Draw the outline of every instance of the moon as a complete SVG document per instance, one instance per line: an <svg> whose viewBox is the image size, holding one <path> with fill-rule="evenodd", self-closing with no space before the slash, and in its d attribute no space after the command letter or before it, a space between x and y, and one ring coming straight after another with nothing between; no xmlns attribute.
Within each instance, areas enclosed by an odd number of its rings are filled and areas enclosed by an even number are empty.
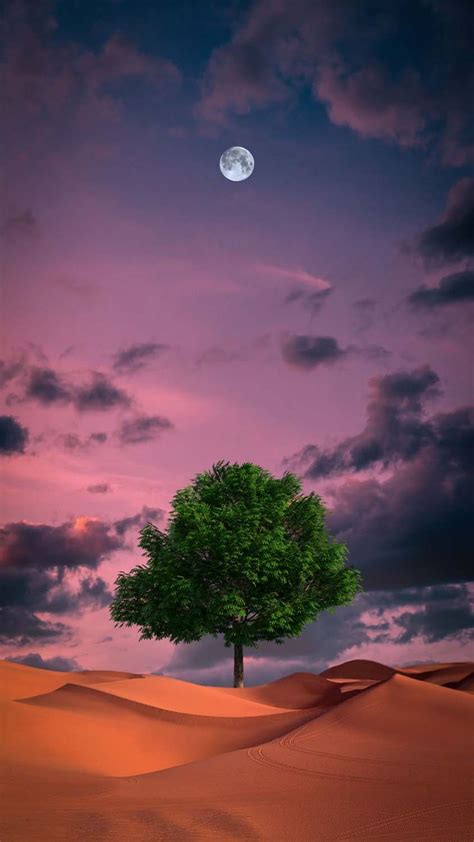
<svg viewBox="0 0 474 842"><path fill-rule="evenodd" d="M254 159L250 151L243 147L239 146L234 146L229 148L221 155L219 164L221 173L228 179L232 181L241 181L247 179L252 173L254 169Z"/></svg>

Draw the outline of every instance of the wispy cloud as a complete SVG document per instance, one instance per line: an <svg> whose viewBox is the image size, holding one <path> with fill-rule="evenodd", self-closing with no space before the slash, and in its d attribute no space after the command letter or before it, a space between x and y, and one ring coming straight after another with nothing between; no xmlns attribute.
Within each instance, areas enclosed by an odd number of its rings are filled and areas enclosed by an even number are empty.
<svg viewBox="0 0 474 842"><path fill-rule="evenodd" d="M284 267L271 264L259 263L255 268L258 273L269 277L278 278L307 285L317 290L322 291L331 289L332 285L328 281L321 277L311 273L301 268Z"/></svg>

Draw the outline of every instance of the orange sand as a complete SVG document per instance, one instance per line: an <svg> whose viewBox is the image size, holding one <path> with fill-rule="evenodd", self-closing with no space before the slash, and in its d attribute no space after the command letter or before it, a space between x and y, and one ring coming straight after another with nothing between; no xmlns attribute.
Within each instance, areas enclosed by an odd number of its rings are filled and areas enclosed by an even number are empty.
<svg viewBox="0 0 474 842"><path fill-rule="evenodd" d="M183 840L265 840L305 842L340 842L344 840L403 842L472 842L474 835L472 750L474 729L473 664L424 665L396 670L371 661L354 661L327 670L324 674L298 673L260 687L236 689L200 686L166 677L107 672L57 673L0 661L1 786L0 835L1 842L96 842L179 842Z"/></svg>

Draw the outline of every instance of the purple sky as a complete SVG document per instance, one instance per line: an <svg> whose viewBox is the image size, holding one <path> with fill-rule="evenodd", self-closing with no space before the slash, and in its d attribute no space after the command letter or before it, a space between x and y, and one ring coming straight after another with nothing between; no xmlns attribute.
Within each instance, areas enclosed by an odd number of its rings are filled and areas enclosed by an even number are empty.
<svg viewBox="0 0 474 842"><path fill-rule="evenodd" d="M473 7L462 0L393 3L310 0L207 3L197 22L190 3L103 0L100 4L13 0L8 3L0 69L3 104L1 227L2 335L0 444L3 482L0 587L0 655L40 665L156 671L204 683L230 683L231 659L220 638L177 647L167 641L139 642L137 631L114 629L107 608L116 573L139 562L138 529L148 518L163 526L173 493L217 460L252 461L279 475L289 467L304 478L304 489L319 492L331 510L331 531L349 545L350 559L364 574L366 591L351 606L324 617L284 645L263 644L246 657L248 681L254 683L360 656L393 664L472 658L469 509L472 498L472 304L474 296L474 160L469 92L473 69L469 39ZM219 154L234 143L251 149L256 167L249 180L233 184L219 173Z"/></svg>

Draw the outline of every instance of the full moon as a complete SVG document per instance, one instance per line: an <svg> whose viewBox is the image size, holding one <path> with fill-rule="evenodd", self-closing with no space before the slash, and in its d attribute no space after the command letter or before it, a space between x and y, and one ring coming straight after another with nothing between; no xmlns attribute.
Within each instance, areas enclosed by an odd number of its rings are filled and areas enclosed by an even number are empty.
<svg viewBox="0 0 474 842"><path fill-rule="evenodd" d="M232 181L241 181L247 179L252 173L254 169L254 159L249 150L239 146L234 146L227 149L220 157L220 169L222 174L228 179Z"/></svg>

